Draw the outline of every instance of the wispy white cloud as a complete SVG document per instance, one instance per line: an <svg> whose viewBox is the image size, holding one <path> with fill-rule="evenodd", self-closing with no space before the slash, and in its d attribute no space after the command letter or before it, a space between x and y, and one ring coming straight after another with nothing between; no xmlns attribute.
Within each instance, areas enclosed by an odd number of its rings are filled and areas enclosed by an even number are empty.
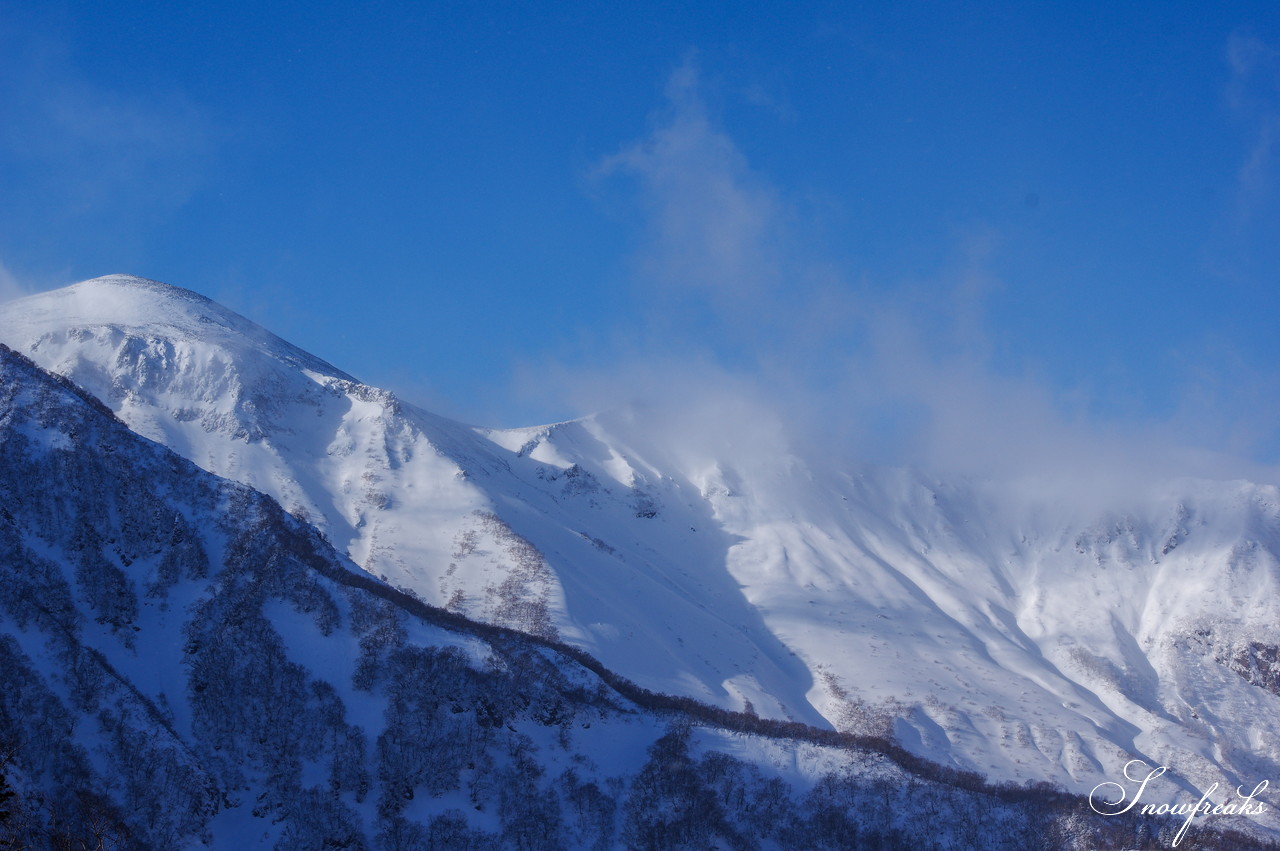
<svg viewBox="0 0 1280 851"><path fill-rule="evenodd" d="M1187 384L1180 409L1168 418L1100 418L1091 412L1089 393L1055 385L1030 365L1012 375L994 369L988 353L995 331L959 328L955 344L941 344L911 307L886 302L874 322L873 342L867 354L847 360L843 394L848 403L844 412L855 430L852 443L891 461L954 474L1038 480L1097 502L1128 496L1135 487L1178 476L1275 480L1278 472L1250 459L1262 433L1244 434L1241 413L1249 410L1247 400L1226 396L1221 369L1204 366L1198 385Z"/></svg>
<svg viewBox="0 0 1280 851"><path fill-rule="evenodd" d="M797 205L750 166L738 145L712 118L694 63L686 61L669 80L666 105L645 137L602 162L598 179L634 178L646 234L635 263L639 287L665 295L641 333L592 370L540 371L538 386L556 385L580 408L616 408L638 398L660 428L713 454L735 445L749 453L786 445L800 452L921 466L949 473L1058 482L1055 487L1097 500L1140 483L1181 475L1275 479L1275 471L1249 461L1249 430L1223 425L1247 409L1216 392L1222 373L1206 367L1199 384L1189 384L1183 409L1166 419L1100 419L1092 414L1088 391L1046 381L1030 363L1015 371L992 366L1001 334L989 326L987 299L1004 285L993 271L1003 235L979 222L956 239L952 260L929 281L866 285L795 235L805 226ZM674 307L685 317L682 325L661 315ZM1228 406L1215 411L1210 398Z"/></svg>
<svg viewBox="0 0 1280 851"><path fill-rule="evenodd" d="M36 26L16 27L0 27L0 153L11 179L9 189L22 194L26 215L43 219L50 226L67 224L79 217L110 212L126 217L164 215L187 200L200 179L214 145L215 127L201 109L176 86L131 91L115 88L96 79L91 70L76 63L65 42Z"/></svg>
<svg viewBox="0 0 1280 851"><path fill-rule="evenodd" d="M1227 60L1231 70L1231 77L1227 89L1228 102L1237 115L1247 122L1251 136L1249 150L1238 172L1238 209L1242 218L1248 219L1272 197L1277 146L1280 142L1280 49L1253 35L1237 32L1228 39Z"/></svg>
<svg viewBox="0 0 1280 851"><path fill-rule="evenodd" d="M21 284L17 278L1 260L0 262L0 303L24 296L30 293L29 289Z"/></svg>
<svg viewBox="0 0 1280 851"><path fill-rule="evenodd" d="M638 274L644 282L659 290L708 297L720 311L733 311L743 300L753 302L775 290L782 281L777 242L782 238L779 203L771 189L753 174L734 142L712 122L703 94L697 65L690 59L672 74L666 88L667 106L649 136L607 158L594 170L597 180L624 175L635 178L647 217L647 244L640 256Z"/></svg>

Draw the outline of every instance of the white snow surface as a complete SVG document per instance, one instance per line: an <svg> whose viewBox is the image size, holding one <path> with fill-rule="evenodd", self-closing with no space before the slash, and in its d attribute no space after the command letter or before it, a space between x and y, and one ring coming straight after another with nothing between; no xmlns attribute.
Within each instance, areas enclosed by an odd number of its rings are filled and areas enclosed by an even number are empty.
<svg viewBox="0 0 1280 851"><path fill-rule="evenodd" d="M1277 554L1280 550L1280 491L1248 482L1173 481L1151 489L1125 510L1085 514L1022 501L1013 485L941 480L906 469L837 466L780 445L748 456L690 451L658 440L642 416L626 411L515 431L480 429L433 415L355 379L196 293L119 274L0 305L0 340L101 398L130 427L212 472L259 488L314 524L366 570L431 602L482 619L558 636L645 687L770 716L867 733L891 730L914 752L1000 780L1048 780L1084 794L1135 758L1169 767L1182 796L1217 782L1227 789L1280 777L1280 697L1227 667L1254 646L1280 646Z"/></svg>

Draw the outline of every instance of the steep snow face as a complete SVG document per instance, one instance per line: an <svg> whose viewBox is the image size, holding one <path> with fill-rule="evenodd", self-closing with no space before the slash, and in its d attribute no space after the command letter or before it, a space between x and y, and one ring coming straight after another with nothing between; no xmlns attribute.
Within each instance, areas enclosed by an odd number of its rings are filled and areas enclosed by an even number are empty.
<svg viewBox="0 0 1280 851"><path fill-rule="evenodd" d="M1022 849L1046 833L1070 848L1131 845L1138 822L1081 817L1053 799L1008 802L977 788L958 788L943 771L910 772L883 750L753 734L761 722L714 713L655 712L633 688L615 689L557 646L445 617L361 574L316 533L258 492L214 476L129 430L91 397L0 346L0 728L5 796L0 842L5 848L555 848L726 847L757 849L837 847L853 838L896 847L962 846Z"/></svg>
<svg viewBox="0 0 1280 851"><path fill-rule="evenodd" d="M452 547L441 517L450 520L485 506L484 496L465 482L463 470L443 454L419 425L401 416L394 396L360 384L348 375L195 293L147 280L119 275L96 279L6 305L0 323L0 338L104 400L135 431L170 447L210 471L248 484L275 497L286 509L315 524L366 569L399 584L421 585L415 566L445 558Z"/></svg>
<svg viewBox="0 0 1280 851"><path fill-rule="evenodd" d="M987 482L944 482L896 468L832 469L785 451L716 462L647 444L643 426L623 416L603 417L539 430L492 433L493 440L602 483L601 491L661 474L698 497L686 506L660 495L650 503L659 518L693 518L727 545L718 564L763 628L803 665L810 682L804 697L835 726L864 733L889 728L914 751L1000 778L1051 780L1082 792L1115 778L1130 758L1169 766L1186 788L1231 788L1280 775L1280 750L1267 731L1280 722L1277 668L1280 491L1244 482L1179 481L1152 488L1125 512L1103 511L1079 521L1076 510L1028 499L1020 488ZM604 543L622 553L654 542L599 534ZM685 590L709 606L716 597L692 582Z"/></svg>
<svg viewBox="0 0 1280 851"><path fill-rule="evenodd" d="M132 429L173 449L211 472L252 485L315 526L364 569L430 602L476 618L577 643L646 687L740 708L749 698L760 713L825 723L804 698L809 673L763 625L722 566L729 539L718 532L697 492L652 472L653 484L603 489L595 477L502 447L473 429L407 405L385 390L369 387L194 293L143 279L114 275L13 302L0 310L0 339L103 399ZM659 498L680 510L659 520L650 504ZM610 547L604 536L628 542L625 552Z"/></svg>
<svg viewBox="0 0 1280 851"><path fill-rule="evenodd" d="M0 314L0 339L98 395L135 430L167 444L207 469L258 487L315 524L362 566L438 605L542 634L557 633L643 685L730 707L863 732L891 731L916 752L1000 779L1047 779L1084 792L1119 775L1129 758L1168 765L1188 790L1280 779L1280 751L1269 732L1280 727L1280 595L1276 595L1280 493L1248 483L1173 482L1136 500L1130 510L1085 517L1024 503L1013 488L980 482L942 482L914 472L879 468L841 469L775 442L744 453L693 450L659 441L644 418L613 414L531 429L480 431L434 416L360 383L193 293L117 276L6 304Z"/></svg>

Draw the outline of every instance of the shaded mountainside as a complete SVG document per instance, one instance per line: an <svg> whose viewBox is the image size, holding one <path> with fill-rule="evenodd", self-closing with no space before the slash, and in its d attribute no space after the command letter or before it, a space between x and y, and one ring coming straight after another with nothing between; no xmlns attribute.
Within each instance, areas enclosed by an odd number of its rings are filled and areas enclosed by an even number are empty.
<svg viewBox="0 0 1280 851"><path fill-rule="evenodd" d="M1082 801L1053 791L987 787L978 778L917 760L889 743L747 716L641 690L580 651L433 608L360 572L316 531L255 490L214 476L130 431L94 398L0 346L0 682L0 733L4 756L0 835L21 847L218 848L846 848L851 847L986 848L1167 847L1177 823L1097 817ZM1214 835L1197 826L1185 847L1248 847L1245 838Z"/></svg>

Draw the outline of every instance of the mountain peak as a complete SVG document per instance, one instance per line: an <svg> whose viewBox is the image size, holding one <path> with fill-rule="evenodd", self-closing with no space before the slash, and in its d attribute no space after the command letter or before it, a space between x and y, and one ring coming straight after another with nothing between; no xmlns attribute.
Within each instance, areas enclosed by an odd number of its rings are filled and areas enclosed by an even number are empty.
<svg viewBox="0 0 1280 851"><path fill-rule="evenodd" d="M186 291L181 288L153 279L126 273L113 273L81 281L71 286L95 286L108 285L149 288L161 290L171 290Z"/></svg>
<svg viewBox="0 0 1280 851"><path fill-rule="evenodd" d="M198 304L215 304L210 299L193 291L156 280L130 274L116 273L88 279L71 285L66 290L80 293L99 291L123 291L135 294L140 297L153 297L169 300L187 301Z"/></svg>
<svg viewBox="0 0 1280 851"><path fill-rule="evenodd" d="M260 333L267 333L252 322L196 292L148 278L125 274L112 274L86 280L58 289L35 294L10 303L7 307L8 314L38 321L49 319L64 327L71 323L95 326L112 325L129 328L152 326L187 326L194 322L206 325L211 323L241 331L256 327Z"/></svg>
<svg viewBox="0 0 1280 851"><path fill-rule="evenodd" d="M126 274L111 274L25 297L5 304L0 320L0 338L24 348L47 335L65 336L83 331L97 332L105 328L123 331L127 336L208 342L236 352L257 350L279 361L331 377L354 381L354 378L323 360L300 349L243 316L197 292L147 278Z"/></svg>

